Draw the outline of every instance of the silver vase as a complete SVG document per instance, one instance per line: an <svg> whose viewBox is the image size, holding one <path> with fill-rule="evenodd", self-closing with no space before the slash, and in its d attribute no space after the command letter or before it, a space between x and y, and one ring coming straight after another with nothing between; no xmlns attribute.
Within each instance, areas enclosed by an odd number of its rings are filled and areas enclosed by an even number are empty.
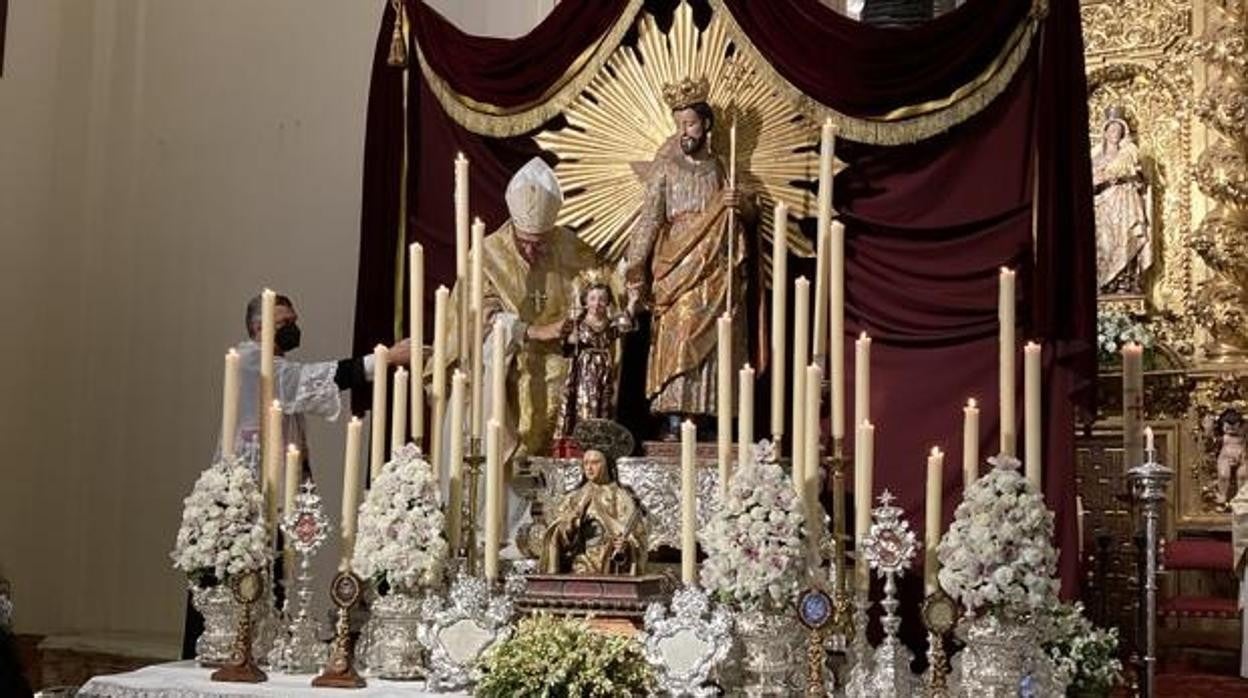
<svg viewBox="0 0 1248 698"><path fill-rule="evenodd" d="M238 621L238 608L230 588L222 583L208 588L192 584L190 588L193 607L203 616L204 628L196 643L196 661L203 667L219 667L229 662L232 658L234 639Z"/></svg>
<svg viewBox="0 0 1248 698"><path fill-rule="evenodd" d="M416 595L404 592L391 592L374 600L370 608L370 617L361 632L361 655L366 675L395 680L412 680L424 677L424 650L418 636L421 602Z"/></svg>
<svg viewBox="0 0 1248 698"><path fill-rule="evenodd" d="M740 643L744 688L747 696L793 696L797 689L796 679L799 675L805 655L799 648L798 643L805 633L792 613L757 610L746 610L736 617L736 632Z"/></svg>
<svg viewBox="0 0 1248 698"><path fill-rule="evenodd" d="M959 691L961 695L979 698L1017 698L1034 668L1037 656L1042 654L1037 634L1030 625L1006 618L991 615L966 619L964 626L966 647L961 654Z"/></svg>

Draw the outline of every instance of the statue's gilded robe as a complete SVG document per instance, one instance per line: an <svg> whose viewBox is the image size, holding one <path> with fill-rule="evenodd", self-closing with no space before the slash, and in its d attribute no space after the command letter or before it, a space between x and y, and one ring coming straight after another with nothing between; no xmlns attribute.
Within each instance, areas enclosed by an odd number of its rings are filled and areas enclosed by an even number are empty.
<svg viewBox="0 0 1248 698"><path fill-rule="evenodd" d="M644 571L646 554L645 525L642 512L632 494L613 481L599 483L587 481L579 488L565 496L544 535L540 563L541 572L550 574L570 572L576 574L616 574L637 575ZM618 560L612 556L618 545L621 554Z"/></svg>

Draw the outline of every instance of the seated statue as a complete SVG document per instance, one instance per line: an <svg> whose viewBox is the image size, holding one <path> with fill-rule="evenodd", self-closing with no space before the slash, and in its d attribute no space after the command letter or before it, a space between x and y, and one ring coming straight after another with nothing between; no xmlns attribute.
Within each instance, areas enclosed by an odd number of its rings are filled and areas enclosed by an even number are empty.
<svg viewBox="0 0 1248 698"><path fill-rule="evenodd" d="M640 575L644 570L646 554L644 513L633 495L615 480L612 464L602 450L590 449L585 451L582 460L582 483L562 499L543 536L541 552L540 568L543 573L554 574L571 572L575 574Z"/></svg>

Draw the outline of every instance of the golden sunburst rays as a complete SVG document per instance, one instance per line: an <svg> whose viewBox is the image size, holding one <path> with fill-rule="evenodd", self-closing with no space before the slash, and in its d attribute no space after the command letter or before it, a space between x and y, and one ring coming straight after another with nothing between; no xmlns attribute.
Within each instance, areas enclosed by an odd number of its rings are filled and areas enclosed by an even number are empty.
<svg viewBox="0 0 1248 698"><path fill-rule="evenodd" d="M660 146L674 133L673 119L662 97L663 85L688 77L705 77L712 83L709 101L717 114L711 143L727 166L730 124L735 116L737 127L737 176L741 187L759 195L764 263L770 256L774 203L780 199L790 206L789 247L796 255L813 256L812 244L798 231L795 220L815 214L813 187L818 167L818 129L758 77L746 58L734 48L725 24L714 16L704 30L696 27L691 6L683 2L676 10L672 25L665 34L651 14L642 13L636 46L620 46L582 94L565 110L566 128L544 131L535 138L540 146L560 157L555 171L567 195L559 221L573 228L611 261L621 256L645 192L641 177Z"/></svg>

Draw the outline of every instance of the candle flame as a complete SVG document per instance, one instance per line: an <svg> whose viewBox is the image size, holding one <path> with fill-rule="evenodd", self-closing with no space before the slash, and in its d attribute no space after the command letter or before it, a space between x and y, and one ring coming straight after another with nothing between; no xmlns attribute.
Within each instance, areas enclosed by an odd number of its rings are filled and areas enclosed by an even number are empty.
<svg viewBox="0 0 1248 698"><path fill-rule="evenodd" d="M277 411L281 411L281 401L276 399L272 401L271 410Z"/></svg>
<svg viewBox="0 0 1248 698"><path fill-rule="evenodd" d="M972 408L977 408L977 402L975 398L969 398L967 402L967 407Z"/></svg>
<svg viewBox="0 0 1248 698"><path fill-rule="evenodd" d="M937 446L933 446L930 451L930 455L934 456L938 456L943 455L942 450Z"/></svg>
<svg viewBox="0 0 1248 698"><path fill-rule="evenodd" d="M869 341L870 339L869 335L864 331L862 331L859 336L859 340L865 341Z"/></svg>
<svg viewBox="0 0 1248 698"><path fill-rule="evenodd" d="M289 455L295 456L299 456L299 449L296 445L292 443L293 444L288 444L287 450Z"/></svg>

